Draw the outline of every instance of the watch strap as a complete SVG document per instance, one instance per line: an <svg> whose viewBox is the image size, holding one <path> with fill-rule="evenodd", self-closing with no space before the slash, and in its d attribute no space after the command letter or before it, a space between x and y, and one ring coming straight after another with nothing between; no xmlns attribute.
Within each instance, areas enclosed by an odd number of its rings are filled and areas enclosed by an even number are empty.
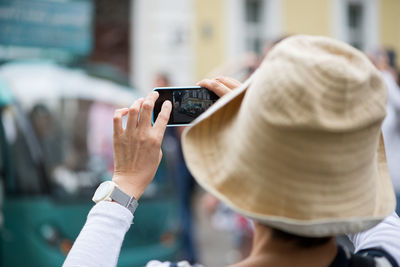
<svg viewBox="0 0 400 267"><path fill-rule="evenodd" d="M111 199L117 202L125 207L129 210L130 210L133 215L135 211L138 206L138 202L136 200L133 196L131 197L116 186L115 186L113 191L110 196Z"/></svg>

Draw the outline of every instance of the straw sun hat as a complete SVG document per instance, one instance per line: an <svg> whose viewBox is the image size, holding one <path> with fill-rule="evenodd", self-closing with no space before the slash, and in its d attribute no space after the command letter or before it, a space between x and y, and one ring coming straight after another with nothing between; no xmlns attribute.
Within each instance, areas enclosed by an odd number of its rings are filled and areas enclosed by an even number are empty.
<svg viewBox="0 0 400 267"><path fill-rule="evenodd" d="M361 52L344 43L326 37L293 36L276 45L253 76L242 86L223 97L196 120L194 124L186 130L183 139L183 149L188 167L199 184L238 212L267 225L298 235L316 237L359 232L374 226L395 209L395 199L387 168L380 127L385 115L386 89L378 71Z"/></svg>

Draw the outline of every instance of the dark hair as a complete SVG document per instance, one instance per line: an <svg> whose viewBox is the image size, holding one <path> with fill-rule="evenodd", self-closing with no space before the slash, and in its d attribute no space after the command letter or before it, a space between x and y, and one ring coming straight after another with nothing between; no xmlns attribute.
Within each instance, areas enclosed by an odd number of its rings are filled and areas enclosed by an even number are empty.
<svg viewBox="0 0 400 267"><path fill-rule="evenodd" d="M292 242L301 248L309 248L318 246L323 245L327 243L331 240L332 237L306 237L293 234L289 233L273 228L272 231L272 238L281 240L289 242Z"/></svg>

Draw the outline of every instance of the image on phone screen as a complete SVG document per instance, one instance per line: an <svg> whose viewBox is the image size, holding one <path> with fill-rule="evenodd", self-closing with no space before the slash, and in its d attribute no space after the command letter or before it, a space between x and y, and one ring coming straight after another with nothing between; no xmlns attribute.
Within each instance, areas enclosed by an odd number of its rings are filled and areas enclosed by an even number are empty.
<svg viewBox="0 0 400 267"><path fill-rule="evenodd" d="M162 103L166 100L170 100L172 104L172 109L170 118L167 126L172 126L187 125L189 124L218 100L218 96L216 94L205 88L195 86L197 87L165 87L157 88L153 89L159 93L159 97L155 104L153 115L153 122L155 121L158 115L161 110Z"/></svg>

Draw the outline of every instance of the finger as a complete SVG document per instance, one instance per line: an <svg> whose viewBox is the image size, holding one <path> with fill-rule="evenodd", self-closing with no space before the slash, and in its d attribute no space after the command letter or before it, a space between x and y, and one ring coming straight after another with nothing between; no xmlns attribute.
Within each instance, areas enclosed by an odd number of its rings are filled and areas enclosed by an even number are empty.
<svg viewBox="0 0 400 267"><path fill-rule="evenodd" d="M198 83L199 85L208 89L212 91L217 95L220 97L230 92L231 90L227 87L221 83L215 80L208 79L204 79Z"/></svg>
<svg viewBox="0 0 400 267"><path fill-rule="evenodd" d="M161 139L162 139L168 122L170 117L170 114L172 109L172 105L170 101L165 101L162 106L161 110L154 124L153 128L156 132L157 137Z"/></svg>
<svg viewBox="0 0 400 267"><path fill-rule="evenodd" d="M217 76L216 80L226 86L230 89L234 89L240 86L241 84L242 83L230 77L222 76L218 77Z"/></svg>
<svg viewBox="0 0 400 267"><path fill-rule="evenodd" d="M139 98L130 106L128 114L127 128L125 128L129 131L133 131L136 129L138 122L138 118L141 107L144 101L144 99L143 98Z"/></svg>
<svg viewBox="0 0 400 267"><path fill-rule="evenodd" d="M123 109L119 109L115 110L114 114L113 121L114 134L120 135L123 131L122 124L122 117L126 115L127 114L129 109L127 108L121 108Z"/></svg>
<svg viewBox="0 0 400 267"><path fill-rule="evenodd" d="M155 102L158 98L159 95L158 92L152 92L145 98L142 107L140 115L138 128L141 129L145 129L150 127L151 125L151 117Z"/></svg>

